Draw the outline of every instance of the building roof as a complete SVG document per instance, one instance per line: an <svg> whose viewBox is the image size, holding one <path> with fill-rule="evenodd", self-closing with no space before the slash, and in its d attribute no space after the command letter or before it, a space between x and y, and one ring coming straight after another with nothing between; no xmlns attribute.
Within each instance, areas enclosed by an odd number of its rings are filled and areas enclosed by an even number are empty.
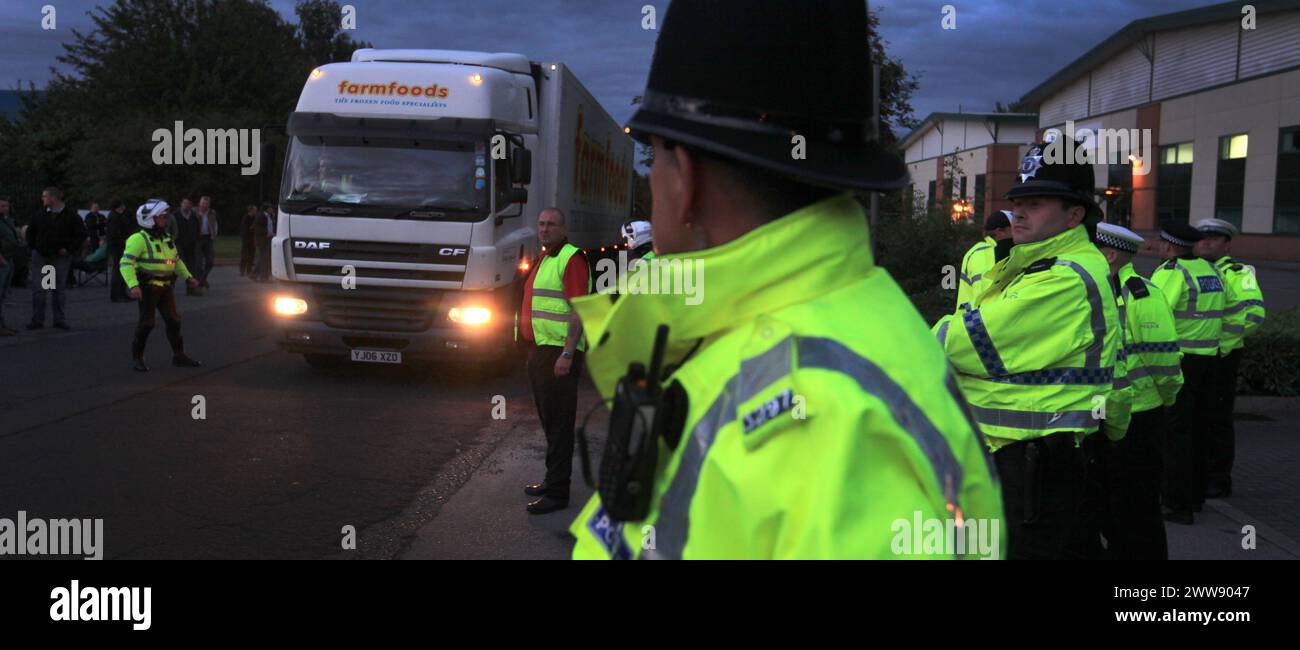
<svg viewBox="0 0 1300 650"><path fill-rule="evenodd" d="M954 112L934 112L929 115L900 141L899 148L905 150L934 125L941 121L948 120L960 120L986 122L1019 123L1038 125L1038 113Z"/></svg>
<svg viewBox="0 0 1300 650"><path fill-rule="evenodd" d="M1229 20L1237 21L1242 18L1242 2L1225 2L1199 8L1134 20L1124 27L1063 68L1023 96L1021 102L1036 106L1094 68L1107 61L1154 33ZM1257 16L1282 11L1300 9L1300 0L1253 0Z"/></svg>

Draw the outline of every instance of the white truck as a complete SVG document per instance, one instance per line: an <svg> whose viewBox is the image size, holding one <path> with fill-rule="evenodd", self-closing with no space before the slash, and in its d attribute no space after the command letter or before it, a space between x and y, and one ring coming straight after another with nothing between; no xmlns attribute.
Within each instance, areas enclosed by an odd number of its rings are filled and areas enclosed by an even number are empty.
<svg viewBox="0 0 1300 650"><path fill-rule="evenodd" d="M630 217L634 152L632 141L563 64L534 62L519 54L458 51L359 49L349 62L323 65L311 72L287 127L288 137L271 266L279 285L273 304L281 350L302 354L315 367L349 362L401 363L461 359L486 362L503 369L511 364L523 286L537 252L536 221L540 210L554 206L565 212L569 241L580 248L613 247L619 240L619 226Z"/></svg>

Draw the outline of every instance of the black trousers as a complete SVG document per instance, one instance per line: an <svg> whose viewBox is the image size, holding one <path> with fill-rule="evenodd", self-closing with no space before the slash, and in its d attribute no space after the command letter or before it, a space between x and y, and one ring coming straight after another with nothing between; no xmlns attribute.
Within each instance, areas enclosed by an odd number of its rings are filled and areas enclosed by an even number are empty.
<svg viewBox="0 0 1300 650"><path fill-rule="evenodd" d="M1075 446L1073 432L1061 432L1043 438L1013 443L997 450L993 455L1002 484L1008 543L1008 559L1062 559L1071 556L1069 551L1075 535L1086 486L1086 461L1085 450Z"/></svg>
<svg viewBox="0 0 1300 650"><path fill-rule="evenodd" d="M120 273L119 265L123 251L112 251L109 255L109 266L107 272L109 277L110 293L110 299L115 300L124 300L128 299L126 284Z"/></svg>
<svg viewBox="0 0 1300 650"><path fill-rule="evenodd" d="M574 436L577 402L578 383L583 369L584 355L583 351L575 351L570 371L565 377L554 376L554 365L563 350L562 346L534 346L530 355L527 366L529 378L540 422L545 433L547 443L545 484L547 496L568 501L574 451Z"/></svg>
<svg viewBox="0 0 1300 650"><path fill-rule="evenodd" d="M1231 472L1235 454L1235 439L1234 416L1238 369L1243 348L1239 348L1231 353L1218 358L1211 387L1216 400L1213 405L1205 443L1204 460L1207 487L1212 486L1228 492L1231 488Z"/></svg>
<svg viewBox="0 0 1300 650"><path fill-rule="evenodd" d="M1189 511L1203 504L1205 491L1204 450L1217 398L1214 393L1214 375L1218 359L1214 356L1185 354L1181 366L1184 383L1170 412L1164 454L1164 472L1162 482L1163 505L1177 511Z"/></svg>
<svg viewBox="0 0 1300 650"><path fill-rule="evenodd" d="M1089 447L1088 486L1077 536L1072 546L1071 556L1078 559L1168 560L1166 535L1160 508L1160 482L1166 418L1162 406L1154 409L1133 414L1126 436L1118 442L1111 442L1103 435L1091 435L1084 441ZM1101 543L1102 536L1107 541L1104 549Z"/></svg>
<svg viewBox="0 0 1300 650"><path fill-rule="evenodd" d="M248 235L241 238L240 261L240 276L246 276L251 275L253 271L256 255L256 251L252 236Z"/></svg>
<svg viewBox="0 0 1300 650"><path fill-rule="evenodd" d="M155 312L161 314L165 324L166 335L174 354L181 354L183 350L183 340L181 336L181 320L176 308L174 288L171 284L164 287L155 286L148 282L140 282L141 298L139 302L139 317L132 347L133 358L139 359L143 357L146 342L155 324Z"/></svg>
<svg viewBox="0 0 1300 650"><path fill-rule="evenodd" d="M205 236L200 236L197 244L196 253L196 263L200 268L197 270L192 270L192 274L197 278L201 286L208 287L207 278L212 269L215 265L215 257L214 242L213 238Z"/></svg>

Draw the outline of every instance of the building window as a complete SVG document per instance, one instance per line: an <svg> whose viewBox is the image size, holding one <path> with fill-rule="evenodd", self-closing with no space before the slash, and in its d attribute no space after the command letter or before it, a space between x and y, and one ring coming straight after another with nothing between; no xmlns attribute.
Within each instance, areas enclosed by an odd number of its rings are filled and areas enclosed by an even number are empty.
<svg viewBox="0 0 1300 650"><path fill-rule="evenodd" d="M960 180L960 198L964 200L968 196L967 192L968 186L968 176L962 176Z"/></svg>
<svg viewBox="0 0 1300 650"><path fill-rule="evenodd" d="M1232 223L1240 229L1242 224L1242 217L1244 202L1244 183L1248 138L1246 133L1221 137L1216 179L1215 208L1215 217Z"/></svg>
<svg viewBox="0 0 1300 650"><path fill-rule="evenodd" d="M1275 208L1273 232L1281 234L1300 234L1300 125L1280 130L1275 196Z"/></svg>
<svg viewBox="0 0 1300 650"><path fill-rule="evenodd" d="M981 224L987 210L985 203L986 185L986 177L983 173L975 176L974 198L973 203L974 208L978 213L977 217Z"/></svg>
<svg viewBox="0 0 1300 650"><path fill-rule="evenodd" d="M953 198L953 178L949 177L944 179L943 186L943 204L951 203Z"/></svg>
<svg viewBox="0 0 1300 650"><path fill-rule="evenodd" d="M1174 221L1189 222L1189 215L1193 158L1193 143L1188 142L1160 147L1157 193L1157 218L1161 225Z"/></svg>
<svg viewBox="0 0 1300 650"><path fill-rule="evenodd" d="M936 181L930 180L928 184L927 204L931 207L938 205L938 197L936 193Z"/></svg>

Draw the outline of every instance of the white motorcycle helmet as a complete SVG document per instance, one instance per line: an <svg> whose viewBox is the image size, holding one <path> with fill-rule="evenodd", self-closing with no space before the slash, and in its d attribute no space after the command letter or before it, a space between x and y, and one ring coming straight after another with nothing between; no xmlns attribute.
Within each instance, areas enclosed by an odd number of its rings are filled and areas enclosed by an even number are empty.
<svg viewBox="0 0 1300 650"><path fill-rule="evenodd" d="M139 207L136 213L137 222L141 228L148 229L152 229L155 225L155 217L165 212L169 209L169 204L162 199L153 198L147 201Z"/></svg>
<svg viewBox="0 0 1300 650"><path fill-rule="evenodd" d="M651 241L651 222L643 220L626 221L622 226L621 233L627 249L633 250Z"/></svg>

